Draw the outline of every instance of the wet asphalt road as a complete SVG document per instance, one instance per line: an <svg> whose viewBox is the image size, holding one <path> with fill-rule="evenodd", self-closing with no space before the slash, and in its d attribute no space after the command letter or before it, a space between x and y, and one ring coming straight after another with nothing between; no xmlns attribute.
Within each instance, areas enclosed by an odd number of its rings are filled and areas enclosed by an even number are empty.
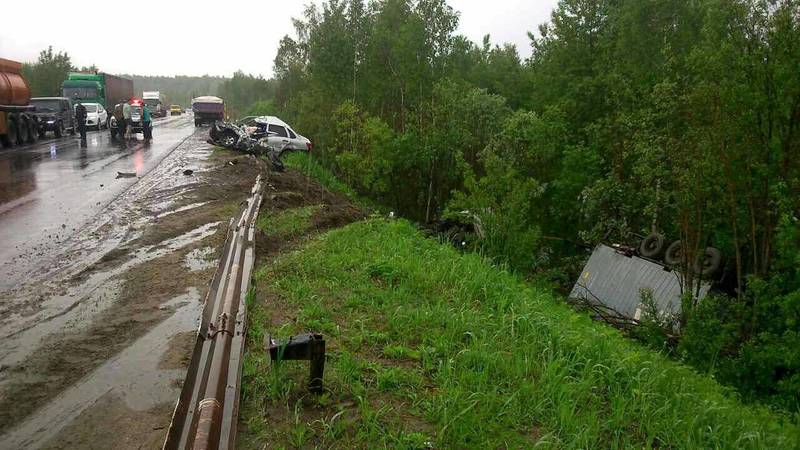
<svg viewBox="0 0 800 450"><path fill-rule="evenodd" d="M40 268L42 261L55 254L62 244L77 234L88 221L102 211L122 193L153 168L180 143L195 131L191 116L184 115L154 120L154 140L148 144L143 143L140 133L136 142L123 143L112 141L108 130L88 132L86 148L81 148L78 137L68 136L61 139L47 139L33 145L11 149L0 150L0 292L7 292L26 280ZM118 172L135 173L136 177L118 178Z"/></svg>

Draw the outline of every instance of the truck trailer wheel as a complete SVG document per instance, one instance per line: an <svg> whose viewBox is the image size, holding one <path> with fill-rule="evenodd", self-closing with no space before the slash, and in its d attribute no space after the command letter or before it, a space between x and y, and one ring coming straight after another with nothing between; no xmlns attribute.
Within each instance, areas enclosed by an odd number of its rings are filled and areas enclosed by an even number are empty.
<svg viewBox="0 0 800 450"><path fill-rule="evenodd" d="M39 136L37 123L34 119L28 118L26 121L28 129L28 143L32 144L37 142Z"/></svg>
<svg viewBox="0 0 800 450"><path fill-rule="evenodd" d="M12 119L12 115L8 114L6 125L6 130L7 130L5 135L0 135L0 139L4 148L11 148L16 144L17 140L17 134L16 121Z"/></svg>
<svg viewBox="0 0 800 450"><path fill-rule="evenodd" d="M639 247L639 254L643 257L656 260L660 258L666 249L666 239L663 235L656 233L652 233L642 240Z"/></svg>
<svg viewBox="0 0 800 450"><path fill-rule="evenodd" d="M17 128L17 139L16 144L20 146L26 144L30 138L28 125L27 121L24 117L20 117Z"/></svg>
<svg viewBox="0 0 800 450"><path fill-rule="evenodd" d="M678 240L668 246L664 255L664 261L667 265L672 266L679 266L683 261L683 248L682 241Z"/></svg>
<svg viewBox="0 0 800 450"><path fill-rule="evenodd" d="M723 261L722 253L717 249L713 247L708 247L704 250L703 254L698 257L695 266L695 272L699 275L704 278L712 277L717 274L722 267Z"/></svg>

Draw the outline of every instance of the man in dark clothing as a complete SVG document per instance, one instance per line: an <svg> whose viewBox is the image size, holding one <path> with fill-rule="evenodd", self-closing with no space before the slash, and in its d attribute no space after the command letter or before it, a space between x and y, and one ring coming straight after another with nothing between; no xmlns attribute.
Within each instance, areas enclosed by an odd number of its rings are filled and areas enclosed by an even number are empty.
<svg viewBox="0 0 800 450"><path fill-rule="evenodd" d="M152 123L151 114L147 105L145 103L142 107L142 115L143 133L145 142L149 142L152 138Z"/></svg>
<svg viewBox="0 0 800 450"><path fill-rule="evenodd" d="M87 111L85 106L81 104L81 100L79 97L77 100L77 105L75 109L75 121L77 122L78 130L80 134L81 142L85 144L86 138L86 125Z"/></svg>
<svg viewBox="0 0 800 450"><path fill-rule="evenodd" d="M124 117L123 110L123 103L125 103L125 100L120 100L118 104L116 104L113 113L113 115L116 121L116 130L112 130L112 139L116 136L123 137L127 124Z"/></svg>

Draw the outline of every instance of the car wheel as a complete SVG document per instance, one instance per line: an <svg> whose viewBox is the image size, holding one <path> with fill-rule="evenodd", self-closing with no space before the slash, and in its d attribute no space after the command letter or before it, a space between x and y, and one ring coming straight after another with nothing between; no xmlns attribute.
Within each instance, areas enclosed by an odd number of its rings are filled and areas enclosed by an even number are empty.
<svg viewBox="0 0 800 450"><path fill-rule="evenodd" d="M64 126L62 121L59 121L56 125L56 127L54 131L54 134L56 138L61 138L64 134Z"/></svg>
<svg viewBox="0 0 800 450"><path fill-rule="evenodd" d="M224 146L225 147L231 147L235 144L236 140L236 136L234 133L230 132L226 132L222 137L220 140L220 144Z"/></svg>

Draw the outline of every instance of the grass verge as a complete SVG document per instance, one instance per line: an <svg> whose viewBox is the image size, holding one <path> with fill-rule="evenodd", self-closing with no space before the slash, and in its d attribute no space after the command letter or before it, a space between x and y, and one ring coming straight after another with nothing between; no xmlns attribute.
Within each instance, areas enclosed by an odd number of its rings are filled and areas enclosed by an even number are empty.
<svg viewBox="0 0 800 450"><path fill-rule="evenodd" d="M322 205L310 205L302 207L284 210L276 214L264 214L260 216L257 222L257 227L261 230L268 236L291 238L303 233L311 227L311 220L314 214L321 209Z"/></svg>
<svg viewBox="0 0 800 450"><path fill-rule="evenodd" d="M551 296L492 266L474 254L460 254L450 247L425 238L409 222L371 219L309 240L301 250L285 254L256 272L257 293L250 303L250 328L244 367L241 447L248 448L508 448L548 447L588 448L799 448L800 432L791 419L762 407L741 405L732 391L719 386L716 382L625 339L619 332L578 314ZM269 333L281 337L310 330L323 333L329 343L324 395L317 397L307 394L308 363L286 362L271 366L263 350L263 337Z"/></svg>
<svg viewBox="0 0 800 450"><path fill-rule="evenodd" d="M307 177L315 180L327 189L344 195L354 201L359 198L352 188L335 177L336 176L312 157L314 156L301 152L290 152L283 158L285 166L295 169Z"/></svg>

